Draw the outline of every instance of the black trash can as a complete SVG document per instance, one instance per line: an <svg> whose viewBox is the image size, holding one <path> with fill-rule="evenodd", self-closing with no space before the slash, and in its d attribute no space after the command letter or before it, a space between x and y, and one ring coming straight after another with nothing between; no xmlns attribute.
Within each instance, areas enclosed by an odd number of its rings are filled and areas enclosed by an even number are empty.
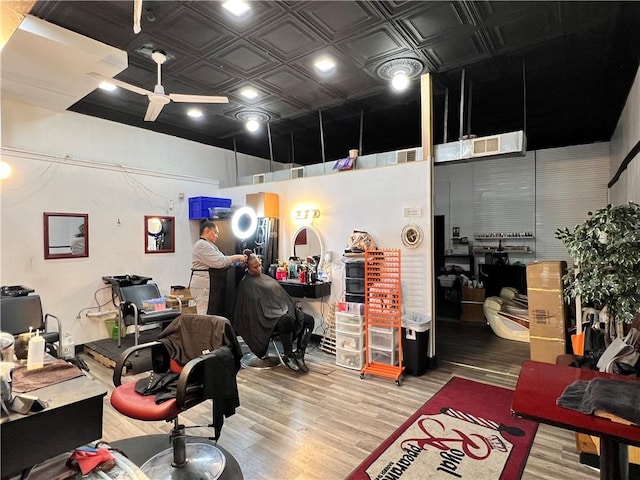
<svg viewBox="0 0 640 480"><path fill-rule="evenodd" d="M403 362L406 374L414 376L421 376L426 372L428 365L428 355L430 320L424 315L413 313L403 315L402 324L402 340Z"/></svg>

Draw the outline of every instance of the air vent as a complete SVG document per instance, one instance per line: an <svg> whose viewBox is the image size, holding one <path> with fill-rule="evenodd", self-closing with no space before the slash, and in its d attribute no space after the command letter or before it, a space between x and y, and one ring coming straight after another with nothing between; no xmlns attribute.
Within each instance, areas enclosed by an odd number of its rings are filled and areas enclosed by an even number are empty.
<svg viewBox="0 0 640 480"><path fill-rule="evenodd" d="M495 155L500 153L500 136L492 136L488 137L484 137L475 139L472 139L472 156L475 157L482 156Z"/></svg>
<svg viewBox="0 0 640 480"><path fill-rule="evenodd" d="M434 155L435 163L442 163L451 161L481 159L488 157L505 156L524 156L526 153L526 138L523 131L517 131L470 139L469 138L444 144L434 145Z"/></svg>
<svg viewBox="0 0 640 480"><path fill-rule="evenodd" d="M265 183L265 175L263 174L255 174L257 175L253 175L253 184L261 184Z"/></svg>
<svg viewBox="0 0 640 480"><path fill-rule="evenodd" d="M414 162L417 160L417 149L410 149L408 150L402 150L396 152L396 164Z"/></svg>
<svg viewBox="0 0 640 480"><path fill-rule="evenodd" d="M296 167L290 169L290 177L291 179L302 178L304 177L304 167Z"/></svg>

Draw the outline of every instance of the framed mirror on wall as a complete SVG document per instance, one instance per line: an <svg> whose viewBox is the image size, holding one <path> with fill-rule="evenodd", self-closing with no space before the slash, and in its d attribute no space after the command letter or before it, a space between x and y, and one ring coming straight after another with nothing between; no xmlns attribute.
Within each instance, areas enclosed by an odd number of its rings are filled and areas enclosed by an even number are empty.
<svg viewBox="0 0 640 480"><path fill-rule="evenodd" d="M292 241L293 249L292 255L304 261L308 257L312 257L319 265L324 257L324 247L319 232L314 227L308 226L301 227L294 233Z"/></svg>
<svg viewBox="0 0 640 480"><path fill-rule="evenodd" d="M175 218L170 216L144 216L145 238L145 253L171 253L175 251Z"/></svg>
<svg viewBox="0 0 640 480"><path fill-rule="evenodd" d="M43 216L44 244L44 258L49 259L89 257L89 237L88 214L44 212Z"/></svg>

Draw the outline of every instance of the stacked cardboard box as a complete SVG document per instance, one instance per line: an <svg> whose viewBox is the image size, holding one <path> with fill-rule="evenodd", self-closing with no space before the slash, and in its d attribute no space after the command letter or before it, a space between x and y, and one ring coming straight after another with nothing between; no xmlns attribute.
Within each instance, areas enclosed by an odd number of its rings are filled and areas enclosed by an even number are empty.
<svg viewBox="0 0 640 480"><path fill-rule="evenodd" d="M466 322L476 322L486 324L486 321L484 317L483 306L485 298L485 288L472 288L462 287L461 314L461 321Z"/></svg>
<svg viewBox="0 0 640 480"><path fill-rule="evenodd" d="M189 289L183 286L175 285L171 287L171 292L170 296L179 297L182 304L182 313L197 313L196 303L191 294ZM178 303L177 299L167 298L167 308L178 308Z"/></svg>
<svg viewBox="0 0 640 480"><path fill-rule="evenodd" d="M555 363L557 356L566 353L567 321L567 306L564 301L563 292L562 276L567 272L566 262L556 261L547 261L527 264L527 287L530 334L530 356L532 360L550 363Z"/></svg>

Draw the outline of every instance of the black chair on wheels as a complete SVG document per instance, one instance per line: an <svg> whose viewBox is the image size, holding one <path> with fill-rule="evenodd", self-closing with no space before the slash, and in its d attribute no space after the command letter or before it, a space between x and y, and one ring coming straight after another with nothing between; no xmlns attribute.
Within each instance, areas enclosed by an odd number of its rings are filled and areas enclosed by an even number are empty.
<svg viewBox="0 0 640 480"><path fill-rule="evenodd" d="M217 479L228 469L235 469L233 478L243 478L236 460L217 445L223 422L223 416L232 416L239 403L235 378L240 366L241 351L231 324L224 317L187 314L175 320L160 336L160 340L130 347L123 351L116 364L113 376L114 389L110 398L111 405L121 414L137 420L174 422L170 437L172 447L157 453L148 451L141 469L150 479ZM186 426L179 423L177 415L207 400L212 400L213 424L192 427L215 427L215 437L201 438L185 435ZM129 357L142 349L151 349L153 375L136 381L123 382L122 376ZM153 381L173 373L174 384L168 390L176 393L158 404L155 395L158 382ZM138 437L129 442L134 448L143 449L154 443L152 438ZM207 351L181 364L176 357L188 358L191 351ZM223 327L224 335L220 337L217 333ZM144 393L145 388L152 390L154 394ZM114 442L114 448L120 442Z"/></svg>
<svg viewBox="0 0 640 480"><path fill-rule="evenodd" d="M143 302L149 300L159 298L162 296L157 285L153 283L145 283L145 284L121 286L117 289L117 294L120 300L119 318L118 319L120 332L126 326L133 325L135 329L134 334L134 345L139 345L139 338L140 326L155 323L159 323L163 325L170 322L181 314L182 305L180 299L176 297L179 303L178 309L170 309L146 311L143 307ZM118 335L118 346L121 346L121 337Z"/></svg>
<svg viewBox="0 0 640 480"><path fill-rule="evenodd" d="M51 314L43 314L41 299L39 295L24 295L20 296L0 296L0 330L15 336L29 332L30 327L35 334L35 330L40 330L40 334L44 339L47 349L51 355L58 357L60 352L61 328L61 323L58 317ZM50 329L50 320L55 320L56 330Z"/></svg>

